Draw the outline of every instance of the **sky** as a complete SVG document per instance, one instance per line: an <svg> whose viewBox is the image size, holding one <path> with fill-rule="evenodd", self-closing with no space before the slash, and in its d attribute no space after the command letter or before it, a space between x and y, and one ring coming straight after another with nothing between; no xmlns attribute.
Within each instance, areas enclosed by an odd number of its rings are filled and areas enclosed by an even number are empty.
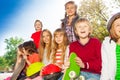
<svg viewBox="0 0 120 80"><path fill-rule="evenodd" d="M5 51L6 44L4 43L5 39L9 39L11 37L16 37L24 39L26 41L31 39L30 37L33 32L35 32L34 27L34 21L37 19L41 20L43 24L43 29L48 29L53 33L55 29L59 28L61 23L61 21L60 20L64 18L64 12L65 14L64 5L68 0L9 0L0 0L0 38L0 56L4 55ZM72 0L78 5L79 5L81 0ZM104 3L108 3L110 2L106 2ZM120 10L119 8L117 11ZM109 3L108 6L110 5ZM105 1L107 0L103 0Z"/></svg>
<svg viewBox="0 0 120 80"><path fill-rule="evenodd" d="M6 51L5 50L6 44L4 43L5 39L9 39L11 37L16 37L24 39L26 41L31 39L30 37L33 32L35 32L34 27L34 21L37 19L41 20L43 24L43 29L48 29L53 33L55 29L59 28L61 23L60 19L64 18L64 12L65 14L64 5L68 0L9 0L0 0L0 37L1 35L0 42L0 56L3 56ZM73 0L77 5L79 4L78 0Z"/></svg>

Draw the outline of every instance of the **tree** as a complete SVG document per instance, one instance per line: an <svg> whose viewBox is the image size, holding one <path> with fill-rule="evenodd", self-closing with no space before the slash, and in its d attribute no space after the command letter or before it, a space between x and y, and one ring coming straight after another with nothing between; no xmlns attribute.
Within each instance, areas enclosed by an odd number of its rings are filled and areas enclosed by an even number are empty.
<svg viewBox="0 0 120 80"><path fill-rule="evenodd" d="M108 18L107 11L108 8L103 4L102 0L85 0L81 1L81 5L80 3L78 14L79 12L80 17L84 17L88 19L89 19L92 24L93 30L93 35L92 33L93 36L98 38L102 41L104 38L104 37L108 35L108 33L106 29L106 23Z"/></svg>
<svg viewBox="0 0 120 80"><path fill-rule="evenodd" d="M6 62L4 57L0 57L0 71L3 71L6 65Z"/></svg>
<svg viewBox="0 0 120 80"><path fill-rule="evenodd" d="M115 0L115 1L120 8L120 0Z"/></svg>
<svg viewBox="0 0 120 80"><path fill-rule="evenodd" d="M22 40L24 39L16 37L14 38L12 37L8 39L5 39L5 43L7 44L6 47L6 52L4 56L3 56L5 59L6 65L10 67L11 66L15 64L16 56L17 46L24 41Z"/></svg>

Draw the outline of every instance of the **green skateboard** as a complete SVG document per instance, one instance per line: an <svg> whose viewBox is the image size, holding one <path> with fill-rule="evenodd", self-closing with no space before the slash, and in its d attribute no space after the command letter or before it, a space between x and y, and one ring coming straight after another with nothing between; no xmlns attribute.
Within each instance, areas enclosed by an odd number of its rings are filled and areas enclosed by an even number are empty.
<svg viewBox="0 0 120 80"><path fill-rule="evenodd" d="M78 78L80 74L80 69L79 64L78 66L75 60L76 56L77 57L76 53L72 52L70 55L69 62L70 60L70 65L68 69L67 68L63 76L62 80L70 80Z"/></svg>

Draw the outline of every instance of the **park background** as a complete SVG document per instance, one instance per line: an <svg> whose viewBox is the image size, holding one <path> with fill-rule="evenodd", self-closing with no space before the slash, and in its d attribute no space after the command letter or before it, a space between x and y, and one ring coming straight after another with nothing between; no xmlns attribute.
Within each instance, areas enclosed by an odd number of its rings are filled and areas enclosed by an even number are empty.
<svg viewBox="0 0 120 80"><path fill-rule="evenodd" d="M41 20L43 24L43 29L48 29L53 33L55 29L60 27L61 21L60 21L63 17L64 19L65 10L64 5L68 0L0 0L0 29L1 27L0 36L0 71L8 71L6 72L12 71L14 64L15 66L16 58L16 49L17 47L20 43L31 39L30 37L33 32L35 32L34 27L34 21L37 19ZM92 36L99 38L101 41L101 43L105 36L108 36L108 31L107 33L106 26L107 22L111 16L120 11L120 0L74 0L78 7L78 13L80 17L85 17L91 21L93 28L93 32Z"/></svg>

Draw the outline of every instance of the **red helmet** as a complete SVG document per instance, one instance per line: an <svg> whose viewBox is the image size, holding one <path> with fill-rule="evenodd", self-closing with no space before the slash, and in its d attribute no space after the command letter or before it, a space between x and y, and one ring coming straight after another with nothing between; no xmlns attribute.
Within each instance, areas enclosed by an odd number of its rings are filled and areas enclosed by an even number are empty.
<svg viewBox="0 0 120 80"><path fill-rule="evenodd" d="M54 64L50 64L46 66L42 69L42 76L48 75L51 74L59 72L61 72L61 68Z"/></svg>

